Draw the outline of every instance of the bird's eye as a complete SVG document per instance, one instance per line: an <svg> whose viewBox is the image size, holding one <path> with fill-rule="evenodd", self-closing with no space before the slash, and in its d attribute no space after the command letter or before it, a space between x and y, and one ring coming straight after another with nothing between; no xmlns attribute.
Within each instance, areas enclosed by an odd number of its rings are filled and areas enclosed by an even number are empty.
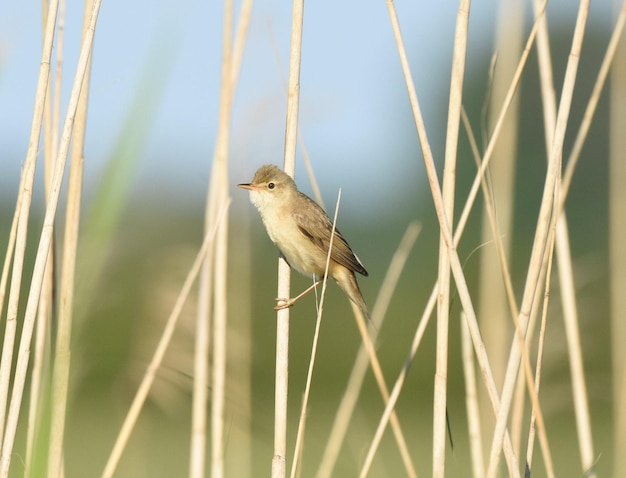
<svg viewBox="0 0 626 478"><path fill-rule="evenodd" d="M269 182L267 187L271 190L275 188L275 183L271 182Z"/></svg>

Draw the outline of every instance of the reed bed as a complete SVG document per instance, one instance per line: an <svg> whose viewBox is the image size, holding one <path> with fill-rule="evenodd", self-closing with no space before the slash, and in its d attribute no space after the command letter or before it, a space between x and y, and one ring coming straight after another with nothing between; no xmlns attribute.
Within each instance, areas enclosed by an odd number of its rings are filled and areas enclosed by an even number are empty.
<svg viewBox="0 0 626 478"><path fill-rule="evenodd" d="M386 17L397 53L396 75L401 75L420 154L410 167L424 175L429 214L402 224L403 235L385 238L385 252L369 249L387 275L380 281L369 324L354 304L349 315L326 306L326 280L315 296L314 314L307 299L272 316L266 278L276 274L271 249L252 244L255 233L230 193L236 180L228 172L244 161L232 155L234 106L253 10L253 0L224 2L221 58L204 59L220 65L219 117L203 213L192 218L203 226L182 228L189 246L173 263L159 259L156 268L167 280L165 289L147 288L152 321L138 337L117 336L110 321L96 322L94 309L115 281L108 254L121 234L134 160L149 129L142 114L159 100L161 87L155 82L128 112L130 137L122 138L97 191L85 191L84 172L91 67L99 58L93 47L101 1L86 0L79 58L70 69L63 55L65 2L42 3L43 39L31 131L13 211L2 240L6 246L0 280L3 339L0 372L0 477L17 476L238 476L436 476L626 476L626 418L626 339L625 168L626 94L626 1L615 9L611 33L587 99L579 86L589 28L590 1L580 0L565 50L556 50L546 0L500 2L492 62L478 81L487 91L480 100L465 97L471 86L469 52L473 6L469 0L459 0L448 81L445 132L433 134L424 116L412 65L411 18L404 18L388 0ZM578 267L575 249L591 227L571 220L577 213L568 199L603 169L591 166L574 187L578 170L596 154L585 148L600 107L607 111L607 230L595 232L606 237L606 272L599 313L585 304L579 286L589 272ZM307 132L300 124L301 66L307 65L302 26L309 28L303 0L293 0L287 79L283 168L294 176L299 147L313 189L322 203L314 172L316 161L305 149ZM125 376L81 386L91 363L84 344L100 333L105 344L141 341L142 359L100 355L105 361L119 361ZM531 67L536 71L536 107L542 121L540 137L527 138L524 109L530 101ZM532 141L539 165L532 187L517 180L529 168L521 152ZM290 266L279 257L277 297L292 297ZM390 228L371 219L361 234L385 234ZM422 267L414 258L437 257L434 268ZM71 95L63 105L61 82L71 82ZM38 161L46 171L40 187L34 178ZM33 191L42 187L45 204L33 203ZM340 192L333 215L341 224ZM403 204L414 219L421 208ZM565 371L557 381L552 373L557 367ZM85 208L85 192L96 199ZM164 210L156 222L172 220ZM516 234L529 238L522 246Z"/></svg>

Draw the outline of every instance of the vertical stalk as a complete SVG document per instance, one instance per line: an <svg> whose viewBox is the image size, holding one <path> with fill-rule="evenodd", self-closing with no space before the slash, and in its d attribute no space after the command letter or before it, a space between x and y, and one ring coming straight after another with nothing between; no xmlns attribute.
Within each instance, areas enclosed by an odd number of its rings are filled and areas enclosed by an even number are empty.
<svg viewBox="0 0 626 478"><path fill-rule="evenodd" d="M96 0L90 13L90 20L82 43L75 77L69 101L58 153L54 164L49 201L47 206L36 256L28 299L27 300L11 399L0 459L0 476L4 477L8 476L24 389L30 354L30 345L49 251L52 239L53 228L67 156L83 81L86 75L91 54L100 4L100 0ZM45 84L41 91L45 97ZM53 24L48 23L48 27L53 29Z"/></svg>
<svg viewBox="0 0 626 478"><path fill-rule="evenodd" d="M276 370L275 399L274 455L272 461L272 478L284 478L286 473L288 384L289 307L277 312ZM284 171L294 177L297 142L300 82L300 72L303 18L304 0L293 0L290 58L288 85L287 112L284 155ZM286 261L281 256L278 266L278 297L290 297L290 269Z"/></svg>
<svg viewBox="0 0 626 478"><path fill-rule="evenodd" d="M447 403L447 375L450 286L450 265L446 242L441 232L440 239L438 277L437 339L435 380L434 388L433 445L433 476L443 478L445 471L445 463ZM449 101L444 170L442 191L445 214L452 221L454 210L454 194L456 179L456 166L459 130L462 102L462 96L466 55L470 0L461 0L458 11L456 28Z"/></svg>
<svg viewBox="0 0 626 478"><path fill-rule="evenodd" d="M485 204L482 223L482 244L489 244L493 241L496 246L483 248L480 254L478 303L479 317L484 340L494 368L494 379L500 388L504 377L504 366L508 352L508 342L512 328L509 302L505 281L502 260L509 262L513 222L514 179L517 145L517 132L519 120L519 93L512 98L508 114L495 143L489 174L492 179L491 204ZM489 126L495 124L516 69L523 45L524 13L523 1L516 0L504 0L499 2L497 19L495 47L498 56L494 71L489 107ZM481 417L485 430L493 426L494 421L487 398L480 394ZM494 230L490 216L494 216L498 227ZM516 442L514 430L512 430L512 440ZM499 247L502 247L503 259L500 255ZM498 209L495 215L493 208Z"/></svg>
<svg viewBox="0 0 626 478"><path fill-rule="evenodd" d="M4 438L9 388L17 327L17 316L25 254L29 215L32 198L33 185L44 111L45 102L50 74L50 63L58 6L58 0L51 0L48 10L47 22L44 31L44 37L41 62L38 79L30 137L26 158L21 179L19 196L17 202L18 214L14 256L8 300L7 317L2 348L2 356L0 362L0 442Z"/></svg>
<svg viewBox="0 0 626 478"><path fill-rule="evenodd" d="M83 169L83 152L85 138L91 57L90 55L79 98L72 144L66 217L59 297L59 317L52 383L52 400L50 441L48 459L48 477L54 478L62 475L63 452L71 352L70 348L74 307L74 283L82 191ZM83 38L87 28L93 4L92 0L86 0L84 13Z"/></svg>
<svg viewBox="0 0 626 478"><path fill-rule="evenodd" d="M581 0L572 45L566 70L560 104L556 119L555 132L551 146L543 194L525 287L519 315L519 328L515 333L522 337L525 335L531 308L535 297L536 284L540 274L542 259L548 246L548 236L555 219L554 209L555 199L559 197L558 187L561 174L561 164L563 143L569 115L580 55L589 7L589 0ZM517 336L513 341L507 367L507 371L501 395L501 406L499 411L491 447L489 466L487 476L494 477L497 473L497 468L509 412L522 351Z"/></svg>

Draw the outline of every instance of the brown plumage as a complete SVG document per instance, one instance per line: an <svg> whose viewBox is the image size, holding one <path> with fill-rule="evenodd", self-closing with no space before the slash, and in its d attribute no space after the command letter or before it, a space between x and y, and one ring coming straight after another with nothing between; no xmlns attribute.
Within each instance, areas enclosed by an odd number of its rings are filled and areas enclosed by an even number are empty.
<svg viewBox="0 0 626 478"><path fill-rule="evenodd" d="M274 165L265 165L257 170L251 183L237 185L250 191L251 200L259 211L270 238L277 245L290 266L307 275L311 275L318 279L323 278L332 230L332 222L324 210L310 198L299 191L293 179ZM329 274L353 302L357 304L363 313L369 318L369 312L356 281L355 271L367 277L367 271L354 253L341 233L335 229L329 267Z"/></svg>

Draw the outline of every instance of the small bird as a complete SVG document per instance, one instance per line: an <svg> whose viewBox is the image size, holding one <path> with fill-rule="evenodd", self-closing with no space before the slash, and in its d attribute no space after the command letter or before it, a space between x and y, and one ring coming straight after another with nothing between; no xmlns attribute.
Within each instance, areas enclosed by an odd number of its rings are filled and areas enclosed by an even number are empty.
<svg viewBox="0 0 626 478"><path fill-rule="evenodd" d="M275 165L264 165L257 170L251 183L237 184L238 187L249 190L251 201L259 211L270 239L276 244L289 265L305 275L312 275L318 282L293 299L278 299L277 310L289 307L316 286L324 276L333 225L327 214L319 205L306 195L299 191L293 179ZM339 231L335 229L328 271L330 275L369 320L369 312L360 290L355 275L355 271L367 277L368 273Z"/></svg>

